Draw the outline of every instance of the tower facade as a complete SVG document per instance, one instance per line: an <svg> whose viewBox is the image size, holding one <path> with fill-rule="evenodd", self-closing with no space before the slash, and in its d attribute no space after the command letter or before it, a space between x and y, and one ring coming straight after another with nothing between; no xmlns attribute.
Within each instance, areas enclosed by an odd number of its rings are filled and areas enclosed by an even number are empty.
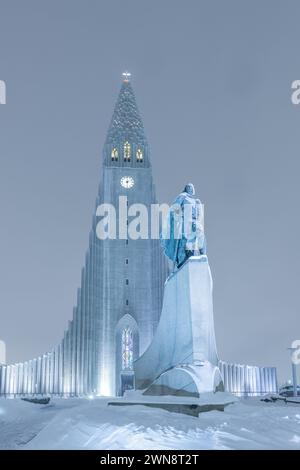
<svg viewBox="0 0 300 470"><path fill-rule="evenodd" d="M156 202L148 144L128 73L126 74L117 100L103 150L103 167L89 239L89 245L81 275L81 285L77 293L77 303L62 342L50 352L27 362L0 367L0 395L33 394L67 395L120 395L134 386L133 361L139 357L150 343L158 323L162 303L163 287L167 274L167 268L158 239L149 237L133 239L127 236L126 229L138 212L136 204L143 204L151 214L150 205ZM104 204L115 209L117 220L116 238L100 239L97 225L101 219L99 207L105 208ZM119 206L121 196L123 213Z"/></svg>
<svg viewBox="0 0 300 470"><path fill-rule="evenodd" d="M133 90L130 81L125 77L118 98L108 132L103 152L103 163L102 182L99 193L99 203L108 203L116 208L117 218L123 228L117 224L117 238L113 240L108 239L99 243L103 264L100 296L104 315L100 315L99 330L103 336L97 356L97 368L100 372L98 387L102 395L114 389L114 393L120 394L128 387L133 386L133 360L143 353L153 337L159 318L162 303L163 285L166 278L166 263L161 251L159 240L151 239L148 226L148 239L137 239L125 238L123 233L125 227L139 212L136 204L143 204L147 209L147 213L151 215L151 204L156 203L155 189L153 182L148 143L145 135L144 128L137 106ZM120 196L128 209L128 217L126 218L119 207ZM115 376L110 372L115 370Z"/></svg>

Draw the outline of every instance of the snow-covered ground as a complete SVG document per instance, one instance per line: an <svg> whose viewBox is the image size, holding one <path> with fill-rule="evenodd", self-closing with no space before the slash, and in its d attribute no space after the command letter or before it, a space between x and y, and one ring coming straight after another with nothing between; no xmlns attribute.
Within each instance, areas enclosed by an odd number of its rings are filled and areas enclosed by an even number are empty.
<svg viewBox="0 0 300 470"><path fill-rule="evenodd" d="M18 400L0 399L0 449L181 449L300 449L300 404L264 403L257 398L242 400L227 407L224 412L214 411L200 414L198 418L140 405L123 407L107 406L108 399L101 398L93 400L81 399L54 399L47 405L38 405Z"/></svg>

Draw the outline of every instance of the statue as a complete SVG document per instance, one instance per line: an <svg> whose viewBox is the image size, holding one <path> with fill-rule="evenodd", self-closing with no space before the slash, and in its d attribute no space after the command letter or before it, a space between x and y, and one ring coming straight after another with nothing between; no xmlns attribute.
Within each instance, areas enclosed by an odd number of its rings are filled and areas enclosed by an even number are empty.
<svg viewBox="0 0 300 470"><path fill-rule="evenodd" d="M177 196L169 211L166 219L163 224L163 228L161 236L161 242L165 255L175 264L175 268L181 267L190 256L202 255L206 254L206 245L204 233L204 218L203 207L200 200L195 198L195 191L193 183L189 183L185 187L182 193Z"/></svg>
<svg viewBox="0 0 300 470"><path fill-rule="evenodd" d="M159 321L153 338L149 346L143 354L134 362L135 386L144 395L173 395L178 398L185 396L199 398L205 393L210 393L223 390L223 379L220 372L214 330L212 288L212 278L206 253L203 223L203 208L200 200L195 198L195 192L193 184L187 184L184 189L176 198L163 221L161 239L165 255L174 262L175 268L165 282L163 305Z"/></svg>

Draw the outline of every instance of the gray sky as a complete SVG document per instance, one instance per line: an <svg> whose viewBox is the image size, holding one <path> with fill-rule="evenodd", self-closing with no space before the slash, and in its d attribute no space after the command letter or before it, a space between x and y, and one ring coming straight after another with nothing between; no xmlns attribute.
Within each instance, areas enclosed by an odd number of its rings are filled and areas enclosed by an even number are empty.
<svg viewBox="0 0 300 470"><path fill-rule="evenodd" d="M224 360L250 364L278 366L280 379L288 378L290 370L286 349L294 339L300 339L299 279L300 275L299 171L300 107L291 104L291 82L300 78L299 29L300 1L244 0L163 0L101 0L0 0L0 78L7 84L7 104L0 106L0 338L6 340L9 361L21 361L40 354L59 342L72 312L85 254L100 173L102 147L121 82L121 71L129 69L151 148L153 170L159 201L170 202L188 180L194 182L198 195L205 204L208 251L214 282L215 322L219 355Z"/></svg>

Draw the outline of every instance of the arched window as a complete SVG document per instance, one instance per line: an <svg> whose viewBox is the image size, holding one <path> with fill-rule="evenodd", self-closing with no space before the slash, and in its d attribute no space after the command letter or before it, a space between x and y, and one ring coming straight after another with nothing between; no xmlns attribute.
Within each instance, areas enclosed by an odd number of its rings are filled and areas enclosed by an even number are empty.
<svg viewBox="0 0 300 470"><path fill-rule="evenodd" d="M143 153L141 149L139 148L136 153L136 158L138 162L142 162L143 160Z"/></svg>
<svg viewBox="0 0 300 470"><path fill-rule="evenodd" d="M118 152L117 148L113 148L111 152L111 160L114 161L118 161Z"/></svg>
<svg viewBox="0 0 300 470"><path fill-rule="evenodd" d="M127 327L123 329L122 334L122 370L133 370L133 334L132 330L128 327Z"/></svg>
<svg viewBox="0 0 300 470"><path fill-rule="evenodd" d="M131 155L131 147L129 142L127 140L124 144L124 161L130 161Z"/></svg>

